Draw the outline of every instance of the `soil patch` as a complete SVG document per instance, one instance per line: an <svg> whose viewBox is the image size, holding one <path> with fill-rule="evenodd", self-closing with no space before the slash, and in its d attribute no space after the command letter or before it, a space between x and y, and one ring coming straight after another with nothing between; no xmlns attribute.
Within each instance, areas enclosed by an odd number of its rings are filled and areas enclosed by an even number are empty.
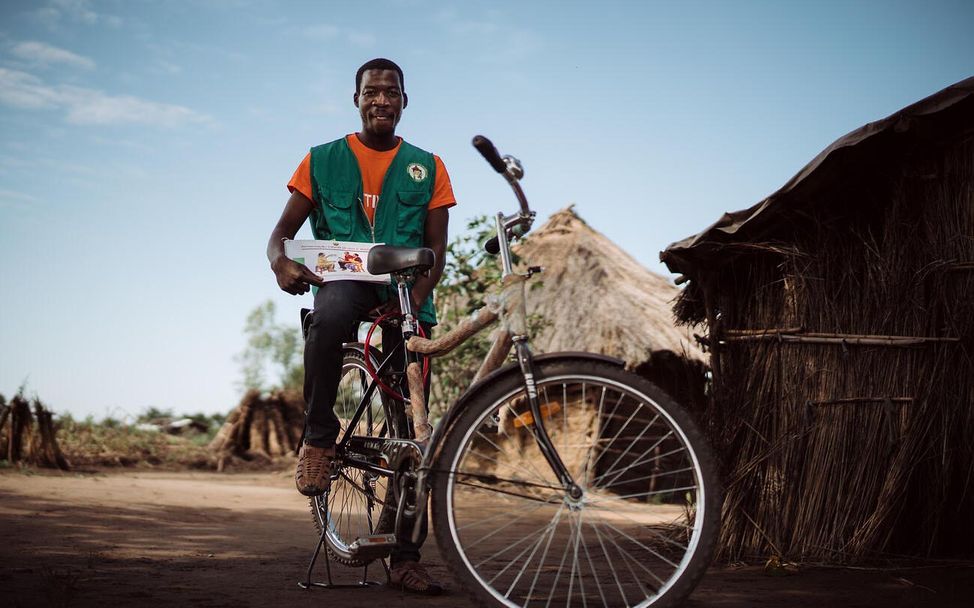
<svg viewBox="0 0 974 608"><path fill-rule="evenodd" d="M430 536L423 558L433 573L450 587L450 594L437 598L414 597L382 586L359 590L302 590L296 584L303 576L316 540L306 500L295 492L290 472L244 473L112 471L92 474L27 473L13 469L0 472L0 606L128 606L132 605L228 607L265 606L382 606L465 607L474 605L451 578ZM792 576L770 577L759 567L713 568L686 605L743 608L747 606L942 606L970 606L974 597L974 569L957 565L894 570L804 569ZM336 580L354 583L361 575L361 569L333 568ZM376 565L369 569L370 579L384 580L382 569ZM318 581L326 576L319 562Z"/></svg>

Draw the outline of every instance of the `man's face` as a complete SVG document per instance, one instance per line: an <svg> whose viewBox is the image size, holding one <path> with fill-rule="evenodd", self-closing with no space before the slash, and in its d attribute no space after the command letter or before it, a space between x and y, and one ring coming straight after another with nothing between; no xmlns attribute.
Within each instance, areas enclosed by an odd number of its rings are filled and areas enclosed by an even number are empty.
<svg viewBox="0 0 974 608"><path fill-rule="evenodd" d="M363 131L376 135L386 135L394 132L399 121L404 107L404 97L397 72L393 70L368 70L363 73L359 90L354 96L354 101L359 109L362 120Z"/></svg>

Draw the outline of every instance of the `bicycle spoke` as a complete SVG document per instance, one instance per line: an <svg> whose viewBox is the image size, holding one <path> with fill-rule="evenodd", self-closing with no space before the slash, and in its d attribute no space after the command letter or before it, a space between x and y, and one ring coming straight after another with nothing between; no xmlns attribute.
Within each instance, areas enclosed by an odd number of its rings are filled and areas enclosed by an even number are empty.
<svg viewBox="0 0 974 608"><path fill-rule="evenodd" d="M626 484L630 484L641 481L651 480L687 472L695 471L695 467L692 466L688 466L683 468L664 472L661 472L634 478L628 478L616 483L598 486L598 489L605 490L617 485ZM683 450L682 447L678 452Z"/></svg>
<svg viewBox="0 0 974 608"><path fill-rule="evenodd" d="M509 597L511 593L521 578L527 570L535 554L540 547L543 541L546 545L550 544L550 540L553 536L560 518L555 518L546 526L544 535L539 538L531 553L525 561L524 567L521 568L519 572L510 585L504 595L504 597Z"/></svg>
<svg viewBox="0 0 974 608"><path fill-rule="evenodd" d="M543 504L554 504L558 499L554 500L531 496L488 486L457 481L457 485L461 485L466 487L488 491L492 493L515 497L534 502L539 502Z"/></svg>
<svg viewBox="0 0 974 608"><path fill-rule="evenodd" d="M697 489L698 485L694 485L674 488L661 490L643 492L625 495L611 496L607 496L592 500L590 504L595 504L607 501L623 501L634 498L640 498L664 494L670 494L681 491Z"/></svg>
<svg viewBox="0 0 974 608"><path fill-rule="evenodd" d="M512 454L506 450L503 450L478 430L476 434L492 445L496 449L503 454L511 456ZM527 463L534 475L539 481L543 482L547 481L529 462ZM486 456L472 450L470 453L483 458L486 458L500 465L501 464L497 459ZM519 472L521 471L512 464L505 465ZM519 455L512 455L517 459Z"/></svg>
<svg viewBox="0 0 974 608"><path fill-rule="evenodd" d="M603 525L624 537L634 544L649 552L669 565L675 568L679 565L670 561L665 557L654 550L610 523L606 522L601 525ZM687 549L681 545L650 529L649 531L652 532L663 540L684 549Z"/></svg>
<svg viewBox="0 0 974 608"><path fill-rule="evenodd" d="M546 608L550 605L555 592L558 588L558 581L560 580L562 571L570 549L570 544L566 544L562 556L556 575L551 587L546 604ZM570 513L568 517L572 517Z"/></svg>
<svg viewBox="0 0 974 608"><path fill-rule="evenodd" d="M668 438L673 435L673 431L669 431L668 433L661 437L652 445L647 449L631 463L615 474L609 481L610 484L620 477L625 471L633 467L643 464L648 461L643 460L647 454L653 451L664 441ZM599 476L598 480L600 481L609 475L611 469ZM642 433L630 446L635 445L635 442L642 438Z"/></svg>
<svg viewBox="0 0 974 608"><path fill-rule="evenodd" d="M620 546L616 539L609 536L608 539L616 548L623 557L629 559L623 561L628 564L633 564L637 566L657 581L658 581L661 587L666 583L654 572L649 569L637 558ZM653 591L658 593L658 587Z"/></svg>
<svg viewBox="0 0 974 608"><path fill-rule="evenodd" d="M569 578L568 599L568 605L570 607L575 577L578 576L580 590L583 604L583 608L587 608L587 603L585 596L584 585L581 576L578 555L578 548L580 537L578 531L580 527L578 520L580 516L578 512L572 513L570 523L571 534L573 538L572 547L573 554L572 557L572 570Z"/></svg>
<svg viewBox="0 0 974 608"><path fill-rule="evenodd" d="M463 525L457 525L456 529L458 533L471 526L481 526L486 525L495 520L500 519L508 519L510 516L510 512L506 510L502 510L499 514L485 519L474 519L471 523ZM550 503L539 503L539 504L532 506L528 514L544 506Z"/></svg>
<svg viewBox="0 0 974 608"><path fill-rule="evenodd" d="M588 544L585 540L584 533L584 521L585 517L584 512L580 512L579 517L579 537L581 541L581 546L585 554L592 576L600 597L602 606L610 606L607 600L600 581L600 577L596 569L590 552L588 548Z"/></svg>
<svg viewBox="0 0 974 608"><path fill-rule="evenodd" d="M507 565L495 574L496 575L487 582L492 583L510 568L516 564L520 558L522 556L530 550L531 554L528 559L528 563L546 536L552 524L548 525L538 533L538 539L534 544L530 545L524 549L517 555L509 561ZM512 587L520 577L520 575L516 578ZM523 573L523 567L521 571Z"/></svg>
<svg viewBox="0 0 974 608"><path fill-rule="evenodd" d="M625 591L619 579L615 569L611 567L612 562L604 543L598 530L594 525L590 523L595 533L600 545L602 552L605 557L606 563L609 567L612 573L613 578L619 591L624 603L628 606L629 604Z"/></svg>
<svg viewBox="0 0 974 608"><path fill-rule="evenodd" d="M463 471L458 471L453 474L457 477L462 477L475 479L498 483L499 482L510 483L522 486L554 490L555 491L564 491L563 487L544 484L539 484L519 479L498 477L495 475L488 475Z"/></svg>
<svg viewBox="0 0 974 608"><path fill-rule="evenodd" d="M643 429L636 438L631 440L627 448L620 454L617 457L613 463L607 468L605 472L598 476L593 480L593 484L597 484L603 478L613 471L613 469L618 463L649 430L651 426L659 416L657 415L650 424ZM634 417L638 410L638 409L632 413Z"/></svg>
<svg viewBox="0 0 974 608"><path fill-rule="evenodd" d="M542 567L547 559L548 552L550 549L551 543L554 538L554 534L565 508L564 502L560 509L556 512L555 516L552 520L553 524L543 553L538 563L538 567L535 571L535 575L525 600L524 608L529 604L538 580L540 576Z"/></svg>
<svg viewBox="0 0 974 608"><path fill-rule="evenodd" d="M481 542L496 535L513 526L528 517L533 512L523 513L519 517L509 520L505 525L495 528L490 532L474 541L465 543L468 548L472 548Z"/></svg>
<svg viewBox="0 0 974 608"><path fill-rule="evenodd" d="M482 559L479 563L475 564L476 568L486 563L495 560L493 559L520 545L531 540L535 535L540 536L544 531L540 531L530 535L522 537L515 542L510 544L487 557ZM506 526L499 530L483 537L472 545L468 546L473 546L477 544L482 540L494 536L494 534L503 530Z"/></svg>
<svg viewBox="0 0 974 608"><path fill-rule="evenodd" d="M582 485L588 485L591 473L598 458L596 452L593 448L598 445L597 441L592 443L591 447L588 449L588 453L583 470L580 476ZM602 420L603 410L607 388L603 386L599 400L599 404L595 420L599 428L598 433L601 434Z"/></svg>
<svg viewBox="0 0 974 608"><path fill-rule="evenodd" d="M604 510L612 514L613 517L620 517L625 519L635 525L659 538L659 539L672 545L678 548L682 551L687 551L690 546L681 544L673 540L669 537L657 531L653 528L648 526L644 523L636 520L617 510L604 507L590 507L596 510ZM692 526L677 526L684 529L695 530Z"/></svg>

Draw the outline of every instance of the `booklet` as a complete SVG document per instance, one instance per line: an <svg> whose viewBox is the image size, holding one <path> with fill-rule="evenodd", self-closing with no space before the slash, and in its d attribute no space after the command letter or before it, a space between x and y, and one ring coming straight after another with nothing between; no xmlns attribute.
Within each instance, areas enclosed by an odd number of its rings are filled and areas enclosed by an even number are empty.
<svg viewBox="0 0 974 608"><path fill-rule="evenodd" d="M391 279L389 274L375 275L369 273L366 267L366 262L370 248L382 243L366 243L316 240L284 240L285 256L305 266L324 281L347 280L355 280L381 284L389 284Z"/></svg>

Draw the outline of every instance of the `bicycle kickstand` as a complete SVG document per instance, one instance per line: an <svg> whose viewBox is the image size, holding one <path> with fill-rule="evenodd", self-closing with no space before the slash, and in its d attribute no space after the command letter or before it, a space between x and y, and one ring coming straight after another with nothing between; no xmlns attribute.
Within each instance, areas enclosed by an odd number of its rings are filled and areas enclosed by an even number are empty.
<svg viewBox="0 0 974 608"><path fill-rule="evenodd" d="M325 537L328 529L326 521L321 527L321 532L307 570L305 581L298 581L298 586L309 591L313 586L328 589L341 589L364 588L382 584L376 581L368 581L368 569L370 564L366 563L363 567L362 581L354 583L333 583L330 563L331 559L326 549L325 554L325 562L327 578L327 582L311 581L313 570L322 548L326 542ZM324 513L328 513L328 491L322 497ZM389 574L389 569L384 560L379 560L382 564L388 580Z"/></svg>

